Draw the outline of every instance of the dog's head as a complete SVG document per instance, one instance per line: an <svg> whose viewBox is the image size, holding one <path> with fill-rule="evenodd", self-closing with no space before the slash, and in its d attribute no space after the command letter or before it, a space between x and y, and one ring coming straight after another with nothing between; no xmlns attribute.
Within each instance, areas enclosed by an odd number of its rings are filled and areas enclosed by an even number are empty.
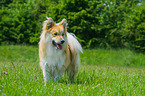
<svg viewBox="0 0 145 96"><path fill-rule="evenodd" d="M58 49L62 50L63 49L63 45L65 45L66 41L67 36L66 38L67 30L67 23L66 19L64 19L59 23L55 23L52 18L49 18L47 17L48 20L44 21L45 22L43 26L43 31L47 33L46 34L48 33L51 39L51 43L54 44L52 45Z"/></svg>

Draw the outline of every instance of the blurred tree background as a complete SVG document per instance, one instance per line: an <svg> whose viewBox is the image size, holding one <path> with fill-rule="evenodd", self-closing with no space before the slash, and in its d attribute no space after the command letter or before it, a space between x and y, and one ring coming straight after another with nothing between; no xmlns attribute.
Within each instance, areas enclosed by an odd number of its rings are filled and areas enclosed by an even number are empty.
<svg viewBox="0 0 145 96"><path fill-rule="evenodd" d="M83 47L88 48L105 47L109 48L124 47L131 48L145 53L145 3L140 0L1 0L0 3L0 44L6 44L4 43L13 44L38 44L40 35L42 30L42 24L45 19L46 21L46 16L51 17L57 22L60 22L63 18L67 18L69 29L68 27L68 32L74 33L83 46Z"/></svg>

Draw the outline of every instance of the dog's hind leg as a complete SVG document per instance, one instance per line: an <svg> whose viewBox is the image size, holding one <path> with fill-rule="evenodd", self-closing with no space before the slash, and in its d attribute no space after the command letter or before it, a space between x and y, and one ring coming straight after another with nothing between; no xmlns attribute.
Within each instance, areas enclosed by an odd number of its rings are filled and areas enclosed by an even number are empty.
<svg viewBox="0 0 145 96"><path fill-rule="evenodd" d="M73 82L76 74L76 70L74 69L75 65L70 65L68 71L69 78L71 82Z"/></svg>
<svg viewBox="0 0 145 96"><path fill-rule="evenodd" d="M77 72L78 72L78 70L80 66L80 58L78 53L77 55L73 57L72 61L68 69L68 74L71 81L73 82Z"/></svg>

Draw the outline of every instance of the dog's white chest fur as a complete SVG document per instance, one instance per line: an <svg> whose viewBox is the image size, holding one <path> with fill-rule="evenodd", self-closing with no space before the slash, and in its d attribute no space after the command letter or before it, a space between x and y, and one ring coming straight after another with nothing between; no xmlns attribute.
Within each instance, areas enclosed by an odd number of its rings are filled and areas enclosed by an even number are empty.
<svg viewBox="0 0 145 96"><path fill-rule="evenodd" d="M48 70L51 70L53 68L54 69L61 70L64 65L65 57L65 55L54 55L52 56L47 56L43 59L45 60L42 60L43 64L46 64Z"/></svg>
<svg viewBox="0 0 145 96"><path fill-rule="evenodd" d="M46 48L46 53L47 53L44 59L43 60L44 63L42 64L48 64L46 65L50 68L47 69L53 69L51 68L59 70L62 69L62 68L64 64L65 59L65 55L61 53L63 53L63 50L61 50L54 48L54 46L50 43L48 42L46 45L48 46ZM48 45L47 44L50 44L51 46Z"/></svg>

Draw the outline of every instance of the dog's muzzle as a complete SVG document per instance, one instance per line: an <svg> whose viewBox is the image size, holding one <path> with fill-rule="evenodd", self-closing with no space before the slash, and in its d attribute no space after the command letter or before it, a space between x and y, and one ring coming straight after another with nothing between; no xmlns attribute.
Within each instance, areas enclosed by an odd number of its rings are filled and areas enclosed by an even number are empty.
<svg viewBox="0 0 145 96"><path fill-rule="evenodd" d="M58 43L57 43L53 40L52 39L52 44L58 49L62 50L62 45L60 44L62 44L66 41L63 39Z"/></svg>

